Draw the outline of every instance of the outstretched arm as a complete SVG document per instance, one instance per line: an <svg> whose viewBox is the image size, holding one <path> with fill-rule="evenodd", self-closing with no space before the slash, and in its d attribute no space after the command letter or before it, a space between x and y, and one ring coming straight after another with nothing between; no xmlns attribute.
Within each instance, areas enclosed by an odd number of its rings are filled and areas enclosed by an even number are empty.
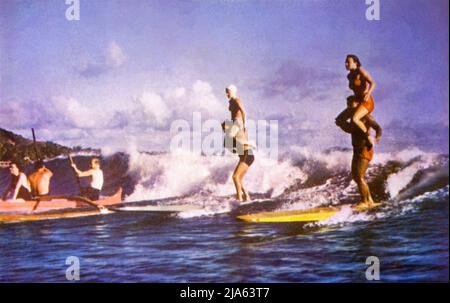
<svg viewBox="0 0 450 303"><path fill-rule="evenodd" d="M4 191L2 196L2 200L6 200L8 198L8 194L10 194L15 188L15 186L13 178L11 178L11 180L8 186L5 191Z"/></svg>
<svg viewBox="0 0 450 303"><path fill-rule="evenodd" d="M13 186L12 182L11 182L3 193L2 196L2 200L6 200L8 195L13 188Z"/></svg>
<svg viewBox="0 0 450 303"><path fill-rule="evenodd" d="M81 177L87 177L92 176L93 173L92 170L87 170L89 171L83 171L85 172L79 171L77 173L80 178Z"/></svg>
<svg viewBox="0 0 450 303"><path fill-rule="evenodd" d="M72 164L72 168L73 168L77 175L77 176L82 177L88 177L92 175L93 173L91 169L87 171L83 171L85 172L79 170L75 164Z"/></svg>

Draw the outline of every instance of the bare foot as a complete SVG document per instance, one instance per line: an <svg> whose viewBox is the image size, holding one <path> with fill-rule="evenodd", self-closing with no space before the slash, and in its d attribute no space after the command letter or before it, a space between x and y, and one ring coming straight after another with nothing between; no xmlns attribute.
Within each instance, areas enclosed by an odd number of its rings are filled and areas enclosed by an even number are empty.
<svg viewBox="0 0 450 303"><path fill-rule="evenodd" d="M250 202L251 200L249 193L246 191L244 191L243 196L244 201L246 202Z"/></svg>
<svg viewBox="0 0 450 303"><path fill-rule="evenodd" d="M365 208L370 207L369 203L365 202L362 202L362 201L352 206L352 208Z"/></svg>

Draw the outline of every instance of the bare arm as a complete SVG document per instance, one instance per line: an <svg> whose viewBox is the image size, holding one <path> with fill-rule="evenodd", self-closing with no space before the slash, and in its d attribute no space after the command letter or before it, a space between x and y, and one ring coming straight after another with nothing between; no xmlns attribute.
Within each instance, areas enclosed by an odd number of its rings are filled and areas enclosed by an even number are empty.
<svg viewBox="0 0 450 303"><path fill-rule="evenodd" d="M376 140L378 144L380 140L382 135L382 129L380 126L373 117L369 114L368 113L365 117L366 121L368 126L372 128L376 131L376 136L375 138Z"/></svg>
<svg viewBox="0 0 450 303"><path fill-rule="evenodd" d="M23 185L25 187L27 180L27 176L26 178L25 174L21 173L19 177L18 181L14 189L14 193L12 199L15 200L16 200L21 186Z"/></svg>
<svg viewBox="0 0 450 303"><path fill-rule="evenodd" d="M81 177L87 177L92 176L93 172L92 170L87 170L89 171L83 171L85 172L78 171L77 174Z"/></svg>
<svg viewBox="0 0 450 303"><path fill-rule="evenodd" d="M370 85L369 90L367 91L365 99L367 98L368 99L371 95L376 86L376 84L372 77L371 76L368 72L367 70L366 70L362 67L360 67L360 71L364 78L366 78L367 81Z"/></svg>
<svg viewBox="0 0 450 303"><path fill-rule="evenodd" d="M6 189L3 193L2 196L2 200L6 200L9 192L13 189L13 183L12 180Z"/></svg>
<svg viewBox="0 0 450 303"><path fill-rule="evenodd" d="M87 177L92 176L93 172L93 170L91 169L83 172L78 169L74 163L72 166L77 175L77 176L82 177Z"/></svg>

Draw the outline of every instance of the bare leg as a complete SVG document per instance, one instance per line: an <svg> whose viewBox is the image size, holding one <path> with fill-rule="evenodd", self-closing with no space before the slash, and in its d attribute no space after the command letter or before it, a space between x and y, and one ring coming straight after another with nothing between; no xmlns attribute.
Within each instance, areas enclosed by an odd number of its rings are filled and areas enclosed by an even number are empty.
<svg viewBox="0 0 450 303"><path fill-rule="evenodd" d="M247 172L248 167L244 162L240 161L239 162L235 169L232 177L234 185L235 185L236 192L236 196L238 201L243 201L242 194L242 186L241 182L242 178L241 175L245 174L246 170Z"/></svg>
<svg viewBox="0 0 450 303"><path fill-rule="evenodd" d="M242 201L242 193L241 186L237 178L233 174L233 182L235 186L236 194L236 198L238 201Z"/></svg>
<svg viewBox="0 0 450 303"><path fill-rule="evenodd" d="M244 201L250 202L251 200L250 194L249 193L246 188L242 187Z"/></svg>
<svg viewBox="0 0 450 303"><path fill-rule="evenodd" d="M359 105L354 114L352 118L352 121L364 132L362 133L367 133L368 130L365 125L361 120L364 116L366 116L369 112L363 105Z"/></svg>
<svg viewBox="0 0 450 303"><path fill-rule="evenodd" d="M358 156L354 155L352 162L352 175L353 179L356 183L361 196L361 202L357 205L366 206L370 206L374 203L371 195L370 190L365 180L365 174L369 165L369 161Z"/></svg>
<svg viewBox="0 0 450 303"><path fill-rule="evenodd" d="M248 170L249 167L248 166L246 163L242 162L243 166L242 173L241 171L240 177L241 189L242 187L244 201L251 201L249 193L245 187L244 186L243 179Z"/></svg>
<svg viewBox="0 0 450 303"><path fill-rule="evenodd" d="M242 171L242 166L246 164L241 161L239 161L239 162L235 169L234 168L233 176L233 180L234 186L236 189L236 198L238 201L242 201L242 190L241 179L240 175Z"/></svg>

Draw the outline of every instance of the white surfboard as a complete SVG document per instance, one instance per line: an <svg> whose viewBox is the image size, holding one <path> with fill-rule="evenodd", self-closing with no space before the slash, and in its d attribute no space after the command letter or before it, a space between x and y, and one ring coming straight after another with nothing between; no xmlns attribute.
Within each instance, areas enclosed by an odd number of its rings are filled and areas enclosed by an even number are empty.
<svg viewBox="0 0 450 303"><path fill-rule="evenodd" d="M138 206L131 206L118 208L117 210L121 211L138 212L181 212L197 210L203 209L203 207L199 205L192 205L189 204L185 205L160 205Z"/></svg>
<svg viewBox="0 0 450 303"><path fill-rule="evenodd" d="M232 209L237 209L237 208L253 204L261 202L271 201L268 199L254 199L250 201L242 201L234 200L230 202L229 203Z"/></svg>

